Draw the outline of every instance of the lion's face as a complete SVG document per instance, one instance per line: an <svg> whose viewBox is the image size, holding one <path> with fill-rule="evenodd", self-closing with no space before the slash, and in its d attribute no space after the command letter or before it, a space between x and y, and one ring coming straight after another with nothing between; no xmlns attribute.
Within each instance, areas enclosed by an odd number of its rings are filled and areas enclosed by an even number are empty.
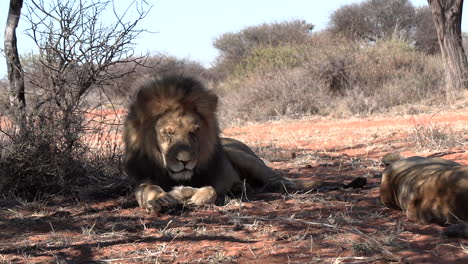
<svg viewBox="0 0 468 264"><path fill-rule="evenodd" d="M141 87L130 107L125 123L124 137L127 169L131 177L138 181L151 182L165 182L165 178L168 177L183 184L190 184L197 172L206 170L213 165L213 160L220 148L219 130L216 113L218 99L216 95L194 79L177 76L170 76L163 78L150 80ZM153 167L149 167L148 160Z"/></svg>
<svg viewBox="0 0 468 264"><path fill-rule="evenodd" d="M159 150L162 156L163 163L169 174L172 179L178 181L189 181L193 175L194 169L198 166L200 142L199 137L202 124L201 118L195 113L181 110L177 110L166 113L156 121L155 130Z"/></svg>

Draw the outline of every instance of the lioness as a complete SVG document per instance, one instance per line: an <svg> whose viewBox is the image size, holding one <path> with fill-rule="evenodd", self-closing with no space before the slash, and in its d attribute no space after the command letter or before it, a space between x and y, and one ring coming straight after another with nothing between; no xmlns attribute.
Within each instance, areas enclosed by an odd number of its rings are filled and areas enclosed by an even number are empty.
<svg viewBox="0 0 468 264"><path fill-rule="evenodd" d="M148 211L159 211L162 207L184 202L198 205L207 204L222 200L224 196L244 183L256 190L281 191L290 191L320 188L326 186L334 188L347 188L348 184L314 181L295 181L281 177L270 168L247 146L238 140L227 138L221 138L216 114L218 99L214 93L206 88L199 82L191 78L176 76L167 76L159 79L153 79L142 85L130 107L125 123L124 135L126 159L126 168L129 175L136 183L135 195L140 206ZM357 187L364 185L366 180L361 178L350 185Z"/></svg>
<svg viewBox="0 0 468 264"><path fill-rule="evenodd" d="M409 219L417 219L427 223L433 222L441 225L446 224L460 223L462 221L468 221L468 166L457 163L453 161L437 158L414 157L404 158L400 155L396 153L392 153L385 156L382 161L389 166L383 171L380 192L380 198L382 203L390 207L403 210Z"/></svg>

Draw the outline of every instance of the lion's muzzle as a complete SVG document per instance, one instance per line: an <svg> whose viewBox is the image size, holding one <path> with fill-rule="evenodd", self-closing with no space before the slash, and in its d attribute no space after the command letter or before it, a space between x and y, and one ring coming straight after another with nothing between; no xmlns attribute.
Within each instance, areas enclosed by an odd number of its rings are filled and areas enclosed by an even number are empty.
<svg viewBox="0 0 468 264"><path fill-rule="evenodd" d="M197 164L197 155L188 149L178 150L174 152L170 151L168 156L170 157L167 161L167 165L169 172L171 178L177 181L186 181L190 180L193 175L193 171Z"/></svg>

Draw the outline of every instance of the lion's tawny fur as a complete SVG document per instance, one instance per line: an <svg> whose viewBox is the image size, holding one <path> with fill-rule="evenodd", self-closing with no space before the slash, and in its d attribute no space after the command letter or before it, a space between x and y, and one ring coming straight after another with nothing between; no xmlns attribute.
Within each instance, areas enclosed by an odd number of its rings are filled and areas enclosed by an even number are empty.
<svg viewBox="0 0 468 264"><path fill-rule="evenodd" d="M390 207L401 209L406 212L407 216L411 219L417 219L427 223L432 222L440 224L455 223L462 221L468 221L468 166L457 163L453 161L437 158L412 157L404 159L397 159L384 170L380 189L380 196L382 203Z"/></svg>

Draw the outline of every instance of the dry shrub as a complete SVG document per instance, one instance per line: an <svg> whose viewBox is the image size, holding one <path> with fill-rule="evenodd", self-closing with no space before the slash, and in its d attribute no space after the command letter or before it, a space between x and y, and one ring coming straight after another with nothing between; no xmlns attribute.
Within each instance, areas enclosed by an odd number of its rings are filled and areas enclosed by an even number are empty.
<svg viewBox="0 0 468 264"><path fill-rule="evenodd" d="M304 64L306 57L304 52L307 48L305 44L295 45L290 44L288 45L274 47L272 46L262 46L255 49L254 50L251 55L244 59L235 67L233 75L234 76L242 78L247 77L252 77L256 75L264 75L276 71L282 71L298 67Z"/></svg>
<svg viewBox="0 0 468 264"><path fill-rule="evenodd" d="M412 130L409 136L410 142L415 142L416 146L423 149L438 150L444 150L453 148L458 147L462 147L467 144L468 134L465 129L457 129L452 126L448 124L442 123L435 123L430 120L423 122L414 120L413 123Z"/></svg>
<svg viewBox="0 0 468 264"><path fill-rule="evenodd" d="M365 114L385 111L394 106L417 103L427 99L432 99L443 95L443 68L440 62L440 58L426 55L413 49L407 45L407 43L393 40L380 42L373 46L362 49L355 57L356 61L349 75L352 81L352 90L347 92L348 98L348 105L352 113L359 114Z"/></svg>
<svg viewBox="0 0 468 264"><path fill-rule="evenodd" d="M307 48L307 53L305 54L308 63L304 67L309 71L309 75L313 76L323 89L327 90L334 95L341 95L347 90L351 88L352 82L349 75L354 69L355 57L359 50L359 46L355 43L341 37L337 37L327 32L320 32L322 33L315 34Z"/></svg>
<svg viewBox="0 0 468 264"><path fill-rule="evenodd" d="M344 35L351 39L361 40L362 39L367 40L390 39L396 34L406 39L408 39L415 26L415 9L409 0L368 0L360 3L356 3L343 6L334 11L330 17L330 29L335 33Z"/></svg>
<svg viewBox="0 0 468 264"><path fill-rule="evenodd" d="M216 69L217 79L221 79L229 76L236 67L255 52L258 48L267 47L275 47L282 46L286 44L291 45L297 45L307 43L310 37L310 32L314 26L303 20L292 20L247 27L239 32L229 32L220 36L213 42L213 46L218 49L220 54L216 61Z"/></svg>
<svg viewBox="0 0 468 264"><path fill-rule="evenodd" d="M76 128L74 144L70 146L55 124L61 120L50 121L41 115L30 115L26 129L20 133L15 126L8 123L8 118L2 117L0 140L0 146L2 150L0 158L0 193L5 196L13 196L28 200L34 199L43 195L61 195L71 198L84 198L82 194L95 193L102 197L106 196L111 197L127 191L128 185L121 163L122 155L120 148L115 145L111 147L103 145L100 149L91 149L85 139L84 132L99 133L95 129L100 129L95 127L90 131L91 127ZM102 123L101 132L107 125Z"/></svg>
<svg viewBox="0 0 468 264"><path fill-rule="evenodd" d="M128 191L131 186L122 167L122 148L119 144L120 131L122 120L108 118L122 113L113 113L115 99L121 99L120 107L125 104L125 98L132 94L130 90L139 79L145 76L170 72L203 77L205 70L201 65L192 61L163 55L156 55L149 58L144 65L136 65L131 62L115 66L115 72L121 72L123 77L106 82L106 86L90 90L77 100L72 101L73 89L66 89L71 80L64 81L63 97L75 104L63 110L65 100L56 99L47 101L42 99L55 91L47 83L41 70L31 67L37 71L27 71L26 78L28 89L28 120L25 130L20 133L15 126L8 127L4 122L0 126L0 146L2 150L0 158L0 192L4 195L10 195L29 200L42 195L62 195L72 198L114 197ZM15 120L14 116L6 111L2 111L2 120ZM8 106L8 94L0 93L0 102ZM34 84L41 84L43 89L38 89ZM135 70L131 74L125 75L131 69ZM2 81L0 87L8 87Z"/></svg>
<svg viewBox="0 0 468 264"><path fill-rule="evenodd" d="M100 152L92 152L83 138L90 129L89 125L88 113L108 102L109 96L103 86L132 72L146 59L146 55L137 56L134 51L137 38L147 31L141 28L140 24L151 8L145 2L129 4L123 13L114 12L109 19L109 13L104 18L104 10L113 6L111 1L92 1L86 4L80 1L56 1L50 4L43 1L27 2L23 9L25 22L29 25L26 33L32 40L39 53L26 55L21 58L25 71L24 75L26 99L24 103L26 109L9 109L18 113L1 116L6 123L10 122L16 125L0 134L2 150L0 173L1 177L0 190L2 194L16 194L28 199L39 194L50 194L63 193L71 196L81 187L95 187L102 188L107 183L105 178L123 174L113 162L118 160L118 155L109 156ZM96 100L101 93L106 101ZM88 99L95 96L92 101Z"/></svg>
<svg viewBox="0 0 468 264"><path fill-rule="evenodd" d="M438 41L437 33L432 17L432 12L430 7L428 5L424 6L416 7L415 12L416 17L415 20L416 26L414 34L415 47L419 50L424 52L428 54L440 54L440 47Z"/></svg>
<svg viewBox="0 0 468 264"><path fill-rule="evenodd" d="M331 15L328 30L334 34L344 36L351 40L365 43L370 41L373 42L382 40L399 39L403 39L413 43L416 48L429 54L435 54L440 52L436 29L432 20L432 13L429 6L414 7L409 0L369 0L358 3L354 3L342 6L336 10Z"/></svg>
<svg viewBox="0 0 468 264"><path fill-rule="evenodd" d="M221 98L223 104L221 108L221 121L223 125L227 125L238 124L246 120L255 121L262 121L275 119L283 117L300 117L306 115L317 114L327 103L327 98L324 92L320 90L320 86L316 85L313 78L310 77L306 71L299 69L295 71L279 71L239 81L238 79L232 80L227 84L229 87L218 87Z"/></svg>
<svg viewBox="0 0 468 264"><path fill-rule="evenodd" d="M347 90L355 90L351 93L367 96L379 95L383 93L387 96L392 94L398 97L391 100L391 105L403 104L401 100L416 101L426 98L427 94L438 90L443 81L443 68L438 57L429 56L417 51L406 42L394 40L380 41L371 45L363 46L325 33L315 35L310 47L309 58L310 64L306 65L312 75L316 76L323 86L333 92L344 95ZM404 92L408 96L402 97L400 92Z"/></svg>
<svg viewBox="0 0 468 264"><path fill-rule="evenodd" d="M261 47L239 64L236 72L215 88L221 93L225 108L222 113L222 119L237 122L244 120L262 121L286 117L297 117L314 114L341 116L354 115L364 115L387 111L393 107L431 100L443 100L443 66L440 62L440 57L427 55L412 48L408 43L394 40L380 41L371 45L360 45L324 32L313 36L308 44Z"/></svg>
<svg viewBox="0 0 468 264"><path fill-rule="evenodd" d="M9 87L8 80L4 79L0 79L0 113L5 113L9 104Z"/></svg>

